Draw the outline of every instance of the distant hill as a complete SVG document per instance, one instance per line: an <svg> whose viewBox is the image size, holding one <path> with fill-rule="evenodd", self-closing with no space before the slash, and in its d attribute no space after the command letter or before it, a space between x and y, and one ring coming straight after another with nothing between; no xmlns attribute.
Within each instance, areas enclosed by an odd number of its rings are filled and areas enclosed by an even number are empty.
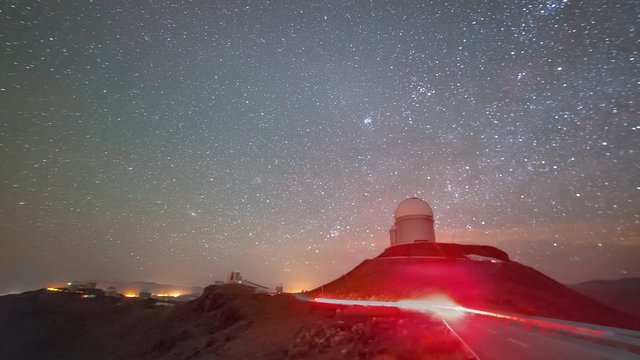
<svg viewBox="0 0 640 360"><path fill-rule="evenodd" d="M311 291L309 295L317 297L395 301L405 299L418 299L436 295L446 295L457 303L466 307L516 313L640 330L640 320L600 303L589 297L577 292L530 267L509 260L502 251L489 247L479 247L454 244L430 243L414 243L390 248L374 259L366 260L338 279ZM476 255L481 255L478 261Z"/></svg>
<svg viewBox="0 0 640 360"><path fill-rule="evenodd" d="M619 310L640 318L640 278L626 278L617 280L601 280L589 281L577 284L568 285L573 289L581 293L612 307Z"/></svg>
<svg viewBox="0 0 640 360"><path fill-rule="evenodd" d="M122 293L129 292L139 293L142 290L146 290L155 294L164 293L171 293L192 294L201 295L204 289L205 288L196 286L185 286L169 284L161 284L153 282L139 281L118 281L98 280L96 282L98 288L105 289L112 286L116 288L117 291Z"/></svg>

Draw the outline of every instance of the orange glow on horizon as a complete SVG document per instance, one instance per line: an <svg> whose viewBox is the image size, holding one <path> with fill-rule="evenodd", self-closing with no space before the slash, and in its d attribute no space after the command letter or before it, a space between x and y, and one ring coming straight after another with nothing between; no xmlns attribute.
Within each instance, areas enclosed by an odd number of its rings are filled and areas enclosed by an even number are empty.
<svg viewBox="0 0 640 360"><path fill-rule="evenodd" d="M288 286L285 290L285 292L292 293L300 293L304 291L309 291L313 290L319 286L317 285L310 285L314 282L301 280L302 281L295 281L291 282L291 286Z"/></svg>
<svg viewBox="0 0 640 360"><path fill-rule="evenodd" d="M160 297L178 297L184 294L177 292L174 293L164 293L154 294L155 296Z"/></svg>
<svg viewBox="0 0 640 360"><path fill-rule="evenodd" d="M308 291L310 289L306 288L289 288L289 291L286 292L293 293L300 293L304 291Z"/></svg>
<svg viewBox="0 0 640 360"><path fill-rule="evenodd" d="M65 282L51 282L46 284L46 289L54 288L58 289L67 288L69 285L69 283Z"/></svg>

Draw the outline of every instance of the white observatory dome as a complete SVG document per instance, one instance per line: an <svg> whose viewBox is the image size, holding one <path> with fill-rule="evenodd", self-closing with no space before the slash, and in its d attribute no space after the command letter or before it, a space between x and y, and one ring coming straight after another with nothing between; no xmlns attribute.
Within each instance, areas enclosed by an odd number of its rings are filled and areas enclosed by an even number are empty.
<svg viewBox="0 0 640 360"><path fill-rule="evenodd" d="M389 231L391 246L403 244L408 244L416 242L435 242L433 211L429 205L421 199L413 197L403 201L398 205L394 214L394 224Z"/></svg>
<svg viewBox="0 0 640 360"><path fill-rule="evenodd" d="M394 218L397 219L404 216L413 215L424 215L428 216L433 217L433 211L429 205L424 201L418 198L414 197L405 200L400 203L394 213Z"/></svg>

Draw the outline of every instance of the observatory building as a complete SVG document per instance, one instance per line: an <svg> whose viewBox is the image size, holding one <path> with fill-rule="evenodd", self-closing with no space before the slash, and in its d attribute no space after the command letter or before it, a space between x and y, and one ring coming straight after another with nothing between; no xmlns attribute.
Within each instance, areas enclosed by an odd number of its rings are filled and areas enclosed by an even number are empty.
<svg viewBox="0 0 640 360"><path fill-rule="evenodd" d="M435 242L433 211L429 205L421 199L414 197L401 201L394 213L394 225L389 229L391 246L403 244L409 244L417 242Z"/></svg>

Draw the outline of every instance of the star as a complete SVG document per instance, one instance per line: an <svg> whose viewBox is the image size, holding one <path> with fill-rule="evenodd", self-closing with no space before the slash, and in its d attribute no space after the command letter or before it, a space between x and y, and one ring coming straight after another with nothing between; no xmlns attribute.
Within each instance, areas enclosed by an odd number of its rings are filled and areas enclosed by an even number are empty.
<svg viewBox="0 0 640 360"><path fill-rule="evenodd" d="M204 285L238 268L246 278L259 283L319 284L338 277L364 259L377 256L388 243L387 230L398 202L416 194L432 205L436 218L436 238L498 247L560 281L572 283L598 278L617 278L622 268L632 276L640 276L638 225L640 221L638 87L640 76L637 53L632 45L638 37L636 1L580 1L550 0L429 3L423 1L318 3L274 1L248 6L235 2L219 2L213 6L191 1L178 7L169 0L157 0L152 4L122 1L87 2L82 4L13 1L2 9L2 70L0 74L0 245L0 289L37 288L54 277L65 281L111 278L153 279ZM144 269L128 260L130 251L144 258ZM546 254L551 249L573 249L571 253ZM592 249L606 250L606 257Z"/></svg>

